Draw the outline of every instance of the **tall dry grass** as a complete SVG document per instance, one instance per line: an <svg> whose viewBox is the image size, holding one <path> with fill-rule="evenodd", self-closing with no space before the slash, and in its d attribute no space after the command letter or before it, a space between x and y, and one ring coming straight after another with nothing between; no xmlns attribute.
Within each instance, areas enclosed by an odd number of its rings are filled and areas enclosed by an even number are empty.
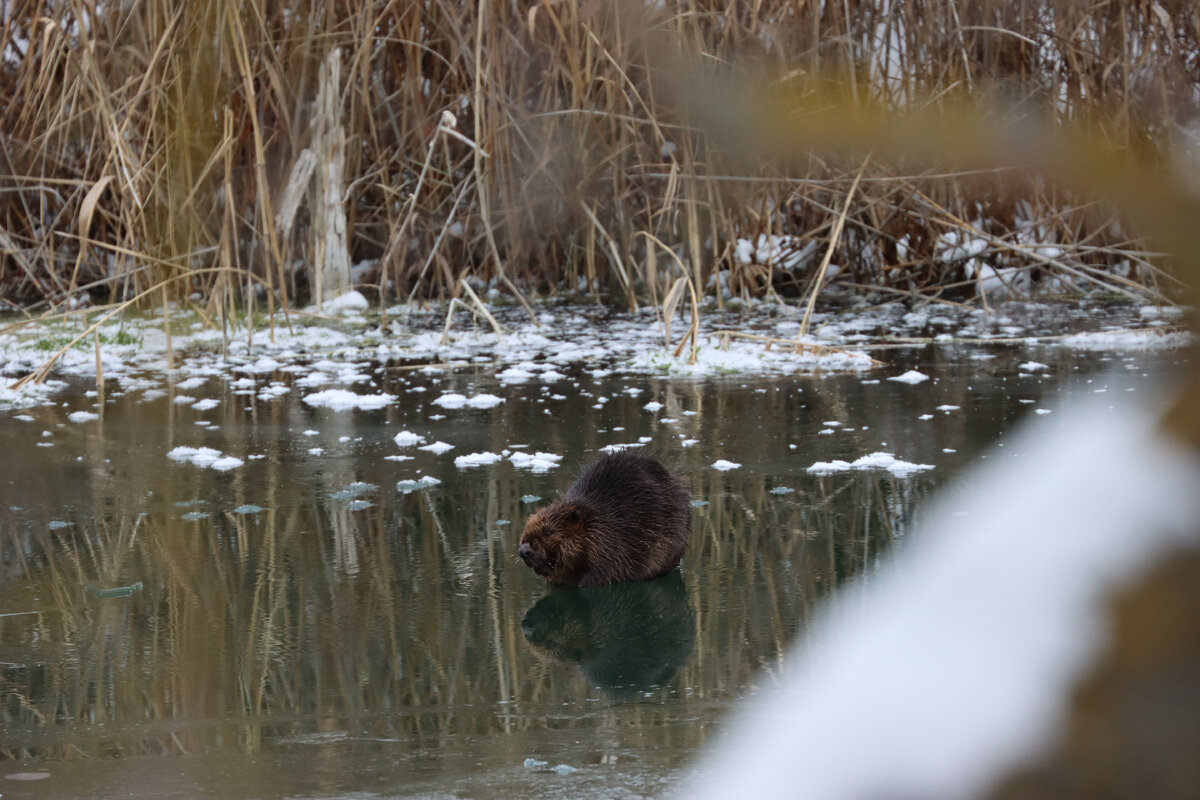
<svg viewBox="0 0 1200 800"><path fill-rule="evenodd" d="M803 100L836 96L840 108L932 116L987 115L998 125L1067 129L1120 161L1158 158L1185 132L1196 109L1200 14L1187 0L857 2L673 0L657 3L564 0L535 2L199 3L102 4L31 0L8 3L0 38L0 295L9 305L61 304L85 291L96 298L125 299L157 287L208 303L261 295L286 305L307 291L317 256L308 202L284 225L279 214L288 177L312 139L319 66L330 51L341 49L348 245L352 261L375 263L356 276L395 297L455 295L464 276L522 292L570 288L612 293L624 303L659 302L681 278L701 293L803 293L823 260L840 267L842 282L894 292L973 293L978 272L948 251L946 234L975 241L983 262L1010 267L1021 291L1102 289L1141 294L1168 291L1161 264L1129 224L1087 191L1061 189L1040 173L996 168L934 174L923 160L891 154L829 160L798 148L786 158L756 150L742 134L772 123L744 101L747 88L782 89L788 116L807 114ZM783 237L776 248L752 246L771 235Z"/></svg>

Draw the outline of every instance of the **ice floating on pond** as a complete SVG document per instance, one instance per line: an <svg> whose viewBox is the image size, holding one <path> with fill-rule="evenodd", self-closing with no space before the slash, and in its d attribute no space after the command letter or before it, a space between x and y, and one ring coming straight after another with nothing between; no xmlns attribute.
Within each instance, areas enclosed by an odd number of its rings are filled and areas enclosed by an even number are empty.
<svg viewBox="0 0 1200 800"><path fill-rule="evenodd" d="M240 467L244 464L242 460L232 456L226 456L216 449L204 447L196 448L180 446L168 451L167 458L184 463L189 463L199 467L207 467L221 471L227 471Z"/></svg>
<svg viewBox="0 0 1200 800"><path fill-rule="evenodd" d="M690 363L690 351L674 358L671 352L660 348L647 348L635 352L627 363L628 370L696 377L734 373L775 373L853 371L870 369L873 365L871 358L863 353L844 350L807 351L796 353L789 349L766 350L757 342L732 341L726 345L719 337L702 336L696 356L696 363Z"/></svg>
<svg viewBox="0 0 1200 800"><path fill-rule="evenodd" d="M811 474L830 474L843 471L858 470L885 469L898 477L906 477L914 473L933 469L934 465L917 464L896 459L893 454L882 452L875 452L851 462L836 460L828 462L816 462L806 470Z"/></svg>
<svg viewBox="0 0 1200 800"><path fill-rule="evenodd" d="M68 419L72 422L79 423L91 421L99 419L99 415L93 412L81 411L76 411L68 414Z"/></svg>
<svg viewBox="0 0 1200 800"><path fill-rule="evenodd" d="M643 447L645 443L639 442L633 443L614 443L600 448L603 452L610 453L633 448Z"/></svg>
<svg viewBox="0 0 1200 800"><path fill-rule="evenodd" d="M440 484L440 480L431 476L424 476L417 480L401 480L396 485L396 490L403 494L407 494L411 492Z"/></svg>
<svg viewBox="0 0 1200 800"><path fill-rule="evenodd" d="M505 402L505 399L492 394L483 393L472 397L466 403L469 407L481 409L491 408L501 403Z"/></svg>
<svg viewBox="0 0 1200 800"><path fill-rule="evenodd" d="M490 394L481 394L468 398L464 395L457 393L445 393L435 400L433 404L449 410L455 410L468 406L481 409L491 408L503 402L503 398Z"/></svg>
<svg viewBox="0 0 1200 800"><path fill-rule="evenodd" d="M516 384L523 383L534 377L534 373L522 368L514 366L506 369L500 372L497 377L502 383L509 384Z"/></svg>
<svg viewBox="0 0 1200 800"><path fill-rule="evenodd" d="M664 408L664 404L660 402L654 401L646 403L643 407L643 409L650 412L656 412Z"/></svg>
<svg viewBox="0 0 1200 800"><path fill-rule="evenodd" d="M307 395L303 399L305 403L314 407L323 407L335 410L347 410L356 408L366 410L379 409L392 403L395 399L394 395L384 393L372 395L359 395L347 390L337 389L331 389Z"/></svg>
<svg viewBox="0 0 1200 800"><path fill-rule="evenodd" d="M1061 340L1062 345L1069 348L1083 350L1123 350L1150 351L1185 348L1192 342L1192 335L1187 331L1123 330L1083 333L1068 336Z"/></svg>
<svg viewBox="0 0 1200 800"><path fill-rule="evenodd" d="M428 451L436 455L439 455L455 448L455 446L439 440L431 444L421 446L417 449L424 451Z"/></svg>
<svg viewBox="0 0 1200 800"><path fill-rule="evenodd" d="M741 464L722 459L721 459L711 464L712 468L722 471L727 471L740 468Z"/></svg>
<svg viewBox="0 0 1200 800"><path fill-rule="evenodd" d="M401 447L409 447L425 441L425 437L406 430L404 430L395 435L394 442Z"/></svg>
<svg viewBox="0 0 1200 800"><path fill-rule="evenodd" d="M1048 365L1040 362L1033 361L1029 361L1018 365L1018 369L1025 372L1034 372L1048 369Z"/></svg>
<svg viewBox="0 0 1200 800"><path fill-rule="evenodd" d="M220 402L217 400L210 398L205 398L192 404L192 409L199 411L203 411L210 410L219 406Z"/></svg>
<svg viewBox="0 0 1200 800"><path fill-rule="evenodd" d="M562 456L545 452L529 453L517 451L509 455L509 459L517 469L527 469L537 473L543 473L559 466Z"/></svg>
<svg viewBox="0 0 1200 800"><path fill-rule="evenodd" d="M469 468L492 464L501 460L502 456L498 454L490 452L480 452L457 457L454 465L460 469Z"/></svg>
<svg viewBox="0 0 1200 800"><path fill-rule="evenodd" d="M453 410L461 408L465 406L468 398L464 395L457 393L445 393L433 401L432 404L449 410Z"/></svg>
<svg viewBox="0 0 1200 800"><path fill-rule="evenodd" d="M915 370L910 370L898 376L889 377L888 380L910 384L914 385L929 379L929 376Z"/></svg>

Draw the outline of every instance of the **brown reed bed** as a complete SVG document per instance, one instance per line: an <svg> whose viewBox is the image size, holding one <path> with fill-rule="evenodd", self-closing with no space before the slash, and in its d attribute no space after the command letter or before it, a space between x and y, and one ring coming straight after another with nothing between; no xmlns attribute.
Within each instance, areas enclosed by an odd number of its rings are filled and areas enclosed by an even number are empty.
<svg viewBox="0 0 1200 800"><path fill-rule="evenodd" d="M1091 187L1061 188L1037 164L1019 170L1021 152L991 152L991 163L932 169L914 150L818 158L809 148L760 148L756 136L785 134L828 97L863 133L908 113L944 121L971 116L952 148L970 155L980 130L1026 126L1068 134L1118 164L1160 163L1194 112L1200 18L1194 4L1180 0L981 2L931 0L918 6L886 1L818 4L806 0L621 2L234 3L179 4L158 0L130 5L29 0L11 4L0 29L0 293L8 306L67 306L70 298L112 302L163 291L211 307L258 298L272 308L318 292L317 266L328 259L322 198L301 179L331 164L312 149L338 148L346 257L362 266L353 279L391 298L458 296L466 278L513 294L584 289L624 304L661 303L683 279L700 295L803 295L823 262L837 265L840 280L864 287L970 298L978 287L978 264L954 256L946 235L972 242L979 262L1005 269L1016 293L1105 291L1162 298L1174 288L1163 261ZM315 125L322 65L336 52L340 92L321 101L339 112L344 139ZM761 236L777 236L776 247L756 248Z"/></svg>

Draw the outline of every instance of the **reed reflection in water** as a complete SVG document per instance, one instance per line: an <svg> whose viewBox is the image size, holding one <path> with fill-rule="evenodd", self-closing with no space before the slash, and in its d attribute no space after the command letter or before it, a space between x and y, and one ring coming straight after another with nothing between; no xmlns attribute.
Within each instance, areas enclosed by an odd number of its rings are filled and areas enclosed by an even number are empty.
<svg viewBox="0 0 1200 800"><path fill-rule="evenodd" d="M122 515L53 531L29 532L10 519L5 549L21 558L5 589L6 606L33 612L0 619L5 662L5 758L61 759L257 748L273 738L344 727L428 746L445 737L503 733L546 724L546 708L654 697L667 705L689 698L730 698L743 691L803 625L815 600L889 546L897 510L910 506L911 484L864 476L816 481L814 495L769 493L761 477L741 480L701 472L692 489L709 504L697 507L693 543L682 570L654 582L549 592L512 557L516 526L474 527L461 500L434 489L389 498L381 491L372 506L351 512L335 497L256 513L224 513L188 522L166 513ZM520 518L517 479L483 478L481 488L507 518ZM129 585L135 577L143 588L118 597L102 597L94 588ZM590 727L595 720L567 716L554 725ZM687 732L686 746L704 738L699 723Z"/></svg>
<svg viewBox="0 0 1200 800"><path fill-rule="evenodd" d="M450 780L468 782L465 793L537 795L524 759L595 767L598 794L620 774L631 791L655 795L712 734L735 700L774 680L789 642L801 635L822 599L853 575L867 576L904 534L926 495L949 478L1054 386L1022 377L1019 392L1010 383L1021 353L955 372L936 363L914 364L942 378L921 391L849 377L697 382L577 376L580 389L561 400L499 385L483 374L392 378L380 388L398 395L423 380L442 391L498 392L505 404L437 420L418 402L349 415L305 409L295 396L267 401L222 395L210 427L198 428L169 395L153 402L110 396L103 418L88 428L58 424L69 408L34 408L34 424L0 419L0 430L15 452L36 452L38 469L0 468L13 498L0 511L0 685L4 698L0 759L54 770L57 783L81 775L71 796L111 796L130 788L88 789L105 769L150 771L132 756L180 756L161 775L196 771L193 790L214 785L222 796L282 796L339 790L442 791ZM523 520L569 484L575 470L606 444L645 437L685 479L694 499L692 537L680 571L654 583L552 592L515 557ZM811 476L804 469L814 461L861 456L883 444L909 461L938 464L936 470L902 479L880 472ZM563 455L563 469L541 475L518 471L507 462L480 469L455 469L455 454L503 449L514 441ZM165 452L178 445L214 447L248 461L230 475L166 462ZM414 461L387 461L400 428L458 445L447 457L413 451ZM923 421L919 416L942 404L972 409ZM424 475L442 482L419 490L396 482ZM710 468L717 457L744 463L729 473ZM34 448L42 429L53 431L56 448ZM664 403L658 416L643 410L648 396ZM819 435L830 419L844 422L834 435Z"/></svg>

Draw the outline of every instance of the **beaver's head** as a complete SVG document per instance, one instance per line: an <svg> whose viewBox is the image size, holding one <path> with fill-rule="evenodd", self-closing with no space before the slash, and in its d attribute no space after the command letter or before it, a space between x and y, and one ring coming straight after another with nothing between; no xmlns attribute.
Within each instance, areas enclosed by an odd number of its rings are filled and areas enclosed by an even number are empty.
<svg viewBox="0 0 1200 800"><path fill-rule="evenodd" d="M575 502L559 502L540 510L528 520L521 538L518 553L518 557L549 583L566 586L576 585L587 569L587 539L586 526L591 515L589 509Z"/></svg>

